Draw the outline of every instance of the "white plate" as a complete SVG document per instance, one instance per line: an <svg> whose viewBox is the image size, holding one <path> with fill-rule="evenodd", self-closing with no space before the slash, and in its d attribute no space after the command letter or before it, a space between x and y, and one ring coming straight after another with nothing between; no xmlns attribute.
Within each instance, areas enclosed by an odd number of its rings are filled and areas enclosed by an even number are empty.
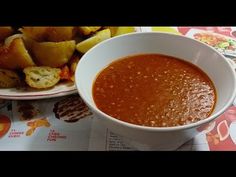
<svg viewBox="0 0 236 177"><path fill-rule="evenodd" d="M6 89L0 89L0 98L4 99L19 100L28 100L43 99L48 98L59 97L68 95L72 94L77 93L77 90L75 85L71 83L60 83L62 84L57 84L56 86L50 89L45 90L27 89L18 89L14 88Z"/></svg>

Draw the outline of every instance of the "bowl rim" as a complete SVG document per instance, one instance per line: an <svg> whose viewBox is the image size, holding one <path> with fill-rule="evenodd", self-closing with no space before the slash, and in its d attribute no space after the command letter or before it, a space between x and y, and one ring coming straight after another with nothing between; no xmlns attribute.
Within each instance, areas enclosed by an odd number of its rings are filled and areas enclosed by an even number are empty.
<svg viewBox="0 0 236 177"><path fill-rule="evenodd" d="M134 33L124 34L119 36L113 37L102 42L98 44L93 47L82 56L77 66L75 74L75 81L78 93L80 96L90 109L104 119L107 119L114 122L118 124L132 129L148 131L155 132L171 132L173 131L184 130L196 127L203 125L212 121L225 112L228 107L232 104L236 96L236 74L231 63L230 62L226 57L215 49L215 48L195 39L182 35L175 34L166 32L136 32ZM81 64L88 54L95 49L107 43L112 40L116 40L120 38L125 38L128 36L135 36L138 35L161 35L174 36L180 38L184 38L188 40L194 41L213 51L227 63L230 69L230 71L233 76L233 85L234 89L231 97L227 103L219 111L205 119L192 123L185 125L169 127L153 127L138 125L130 123L114 118L99 110L96 106L92 105L90 101L82 94L82 86L79 84L80 80L79 74L78 74L80 69L79 69Z"/></svg>

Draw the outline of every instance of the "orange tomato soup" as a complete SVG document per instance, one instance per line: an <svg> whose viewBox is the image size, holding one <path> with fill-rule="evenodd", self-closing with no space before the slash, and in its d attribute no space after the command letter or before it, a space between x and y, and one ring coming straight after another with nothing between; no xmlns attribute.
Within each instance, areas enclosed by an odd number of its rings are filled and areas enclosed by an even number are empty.
<svg viewBox="0 0 236 177"><path fill-rule="evenodd" d="M97 107L103 112L117 119L130 123L144 126L157 127L167 127L185 125L207 118L213 111L216 101L216 90L211 80L204 72L194 65L180 59L168 56L156 54L144 54L140 55L130 56L118 60L112 63L99 73L94 82L93 89L93 98Z"/></svg>

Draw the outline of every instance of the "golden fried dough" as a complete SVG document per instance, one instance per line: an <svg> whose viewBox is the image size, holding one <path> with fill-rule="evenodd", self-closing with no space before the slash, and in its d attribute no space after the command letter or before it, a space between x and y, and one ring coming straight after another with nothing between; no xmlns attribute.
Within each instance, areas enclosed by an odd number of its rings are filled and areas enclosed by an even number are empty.
<svg viewBox="0 0 236 177"><path fill-rule="evenodd" d="M0 69L0 88L9 88L16 87L18 86L20 82L20 78L16 72L9 70L4 69Z"/></svg>
<svg viewBox="0 0 236 177"><path fill-rule="evenodd" d="M74 27L49 27L47 30L48 37L48 41L56 42L72 40L75 34L75 32L76 32Z"/></svg>
<svg viewBox="0 0 236 177"><path fill-rule="evenodd" d="M0 47L0 68L7 69L22 69L29 66L34 66L35 64L24 45L22 38L14 38L10 43L10 44Z"/></svg>
<svg viewBox="0 0 236 177"><path fill-rule="evenodd" d="M124 34L135 32L135 28L130 26L124 26L122 27L109 27L110 31L111 31L111 35L112 37L117 36Z"/></svg>
<svg viewBox="0 0 236 177"><path fill-rule="evenodd" d="M12 41L17 38L21 38L24 36L21 34L15 34L13 35L12 35L5 39L4 43L6 47L9 47ZM24 42L24 44L25 44L25 43Z"/></svg>
<svg viewBox="0 0 236 177"><path fill-rule="evenodd" d="M27 84L31 87L39 89L44 89L52 87L58 83L60 79L60 76L61 70L57 68L45 67L41 66L43 67L28 67L23 70L26 76L25 80Z"/></svg>
<svg viewBox="0 0 236 177"><path fill-rule="evenodd" d="M111 34L110 29L105 29L103 30L96 33L96 34L89 38L77 44L76 47L77 50L82 53L85 53L91 48L97 44L105 40L110 38L111 36Z"/></svg>
<svg viewBox="0 0 236 177"><path fill-rule="evenodd" d="M13 34L14 30L11 28L13 27L7 26L4 27L3 25L1 28L0 26L0 41L4 41L5 39L6 38L11 35Z"/></svg>
<svg viewBox="0 0 236 177"><path fill-rule="evenodd" d="M39 42L47 42L45 41L52 42L56 42L72 40L76 32L76 31L75 27L24 27L20 30L23 34L23 35L32 39Z"/></svg>
<svg viewBox="0 0 236 177"><path fill-rule="evenodd" d="M75 41L71 40L72 41L56 42L44 42L38 43L40 42L33 42L32 45L32 53L34 56L35 62L39 65L43 66L56 67L60 67L67 63L73 54L75 50L75 45L76 47Z"/></svg>
<svg viewBox="0 0 236 177"><path fill-rule="evenodd" d="M19 30L23 33L23 34L25 37L30 38L37 41L45 41L47 37L46 35L47 27L24 27Z"/></svg>
<svg viewBox="0 0 236 177"><path fill-rule="evenodd" d="M88 35L97 31L102 27L100 26L89 26L91 27L87 26L82 26L84 27L78 27L80 32L84 35Z"/></svg>

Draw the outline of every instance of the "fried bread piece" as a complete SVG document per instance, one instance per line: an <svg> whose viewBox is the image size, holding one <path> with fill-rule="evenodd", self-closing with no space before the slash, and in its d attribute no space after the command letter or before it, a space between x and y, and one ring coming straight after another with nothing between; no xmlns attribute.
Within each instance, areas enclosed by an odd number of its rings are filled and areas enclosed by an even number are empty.
<svg viewBox="0 0 236 177"><path fill-rule="evenodd" d="M22 69L26 67L32 66L36 65L35 64L30 55L25 47L24 43L22 38L18 37L19 38L13 38L15 39L11 40L10 44L5 44L4 46L0 47L0 68L7 69ZM8 40L6 39L6 41L10 41Z"/></svg>
<svg viewBox="0 0 236 177"><path fill-rule="evenodd" d="M24 37L28 37L38 42L56 42L72 40L74 36L76 33L76 28L71 26L67 26L69 27L24 27L19 30L23 33Z"/></svg>
<svg viewBox="0 0 236 177"><path fill-rule="evenodd" d="M53 68L44 66L40 67L28 67L23 70L26 76L25 80L27 84L31 87L39 89L44 89L52 87L57 84L60 80L60 74L61 70L57 68Z"/></svg>
<svg viewBox="0 0 236 177"><path fill-rule="evenodd" d="M4 69L0 69L0 88L10 88L17 87L20 83L20 78L16 72L9 70Z"/></svg>
<svg viewBox="0 0 236 177"><path fill-rule="evenodd" d="M12 27L8 26L1 26L0 29L0 41L4 41L5 39L6 38L13 34L14 31Z"/></svg>
<svg viewBox="0 0 236 177"><path fill-rule="evenodd" d="M54 42L33 42L31 46L32 46L31 50L34 57L35 61L38 65L44 66L55 67L53 68L60 67L61 67L69 61L75 50L75 47L76 45L74 40L70 40L72 41Z"/></svg>
<svg viewBox="0 0 236 177"><path fill-rule="evenodd" d="M97 44L107 39L111 38L111 34L110 29L105 29L103 30L96 33L96 34L89 38L81 42L76 45L76 49L81 53L85 53L91 48Z"/></svg>
<svg viewBox="0 0 236 177"><path fill-rule="evenodd" d="M85 26L81 27L78 27L79 31L84 35L90 35L90 34L95 32L99 30L101 27L102 26Z"/></svg>

